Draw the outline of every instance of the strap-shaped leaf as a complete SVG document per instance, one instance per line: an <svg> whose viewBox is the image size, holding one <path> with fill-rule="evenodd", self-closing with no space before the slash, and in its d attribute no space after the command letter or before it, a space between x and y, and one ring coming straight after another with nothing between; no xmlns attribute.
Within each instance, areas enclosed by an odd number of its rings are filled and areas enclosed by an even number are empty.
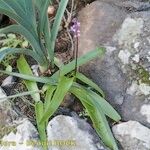
<svg viewBox="0 0 150 150"><path fill-rule="evenodd" d="M35 13L32 0L13 0L15 1L9 0L0 0L0 13L7 15L11 18L15 20L25 28L33 34L33 36L37 36L36 26L36 22Z"/></svg>
<svg viewBox="0 0 150 150"><path fill-rule="evenodd" d="M40 121L44 112L44 106L43 102L39 101L40 102L36 102L35 106L35 110L37 125L40 137L40 139L41 143L45 143L47 141L46 130L46 123L44 122L40 123ZM42 144L43 148L43 150L47 150L47 144Z"/></svg>
<svg viewBox="0 0 150 150"><path fill-rule="evenodd" d="M58 81L59 75L59 73L60 71L58 71L50 77L38 77L32 76L11 72L0 70L0 73L8 74L14 76L24 79L31 81L34 81L48 84L52 85L56 85ZM78 57L78 66L80 66L86 63L94 58L98 56L101 56L104 52L106 50L102 49L96 49L96 50L89 52L85 55L80 57L79 59ZM73 61L68 64L61 67L61 73L63 75L64 75L72 71L73 69L74 71L75 61Z"/></svg>
<svg viewBox="0 0 150 150"><path fill-rule="evenodd" d="M96 105L102 108L103 113L115 121L117 122L122 118L120 116L114 108L103 98L96 93L88 89L85 90L90 94L88 95L90 95L92 100L94 101L95 105Z"/></svg>
<svg viewBox="0 0 150 150"><path fill-rule="evenodd" d="M49 105L51 105L49 103L51 102L52 98L53 95L55 90L56 90L56 86L54 86L48 85L48 89L47 89L44 103L44 109L47 110Z"/></svg>
<svg viewBox="0 0 150 150"><path fill-rule="evenodd" d="M41 49L41 48L38 42L38 39L35 39L33 35L27 30L22 26L20 25L13 25L0 29L0 33L4 33L6 34L12 32L20 34L24 36L30 43L34 51L36 51L36 55L39 55L39 59L40 58L38 62L42 65L44 64L42 63L46 63L45 61L45 57L42 50Z"/></svg>
<svg viewBox="0 0 150 150"><path fill-rule="evenodd" d="M58 108L62 102L66 94L69 90L73 83L74 78L68 78L64 76L62 76L61 78L60 76L59 82L58 84L55 92L52 99L49 104L40 122L42 123L43 122L48 120L54 113Z"/></svg>
<svg viewBox="0 0 150 150"><path fill-rule="evenodd" d="M109 126L103 111L102 107L98 105L94 102L92 98L87 91L81 88L77 87L71 87L70 92L76 96L81 102L86 109L93 123L94 127L98 134L102 139L104 143L112 149L114 150L118 150L117 144L116 143Z"/></svg>
<svg viewBox="0 0 150 150"><path fill-rule="evenodd" d="M99 88L97 84L96 84L91 80L81 73L77 72L76 74L76 78L88 85L93 88L98 92L104 97L105 97L104 92L103 93L102 89Z"/></svg>
<svg viewBox="0 0 150 150"><path fill-rule="evenodd" d="M83 103L83 104L87 111L93 123L93 125L98 134L103 140L105 144L113 150L119 150L115 140L112 133L108 123L106 117L100 108L99 109L95 108L94 107L91 111L91 107L90 107Z"/></svg>
<svg viewBox="0 0 150 150"><path fill-rule="evenodd" d="M19 70L20 73L29 75L33 75L31 70L27 62L23 56L23 55L18 59L17 64L17 66ZM26 86L28 90L28 91L39 90L36 82L31 81L27 80L24 81ZM34 101L38 102L39 100L40 102L40 97L39 93L35 93L37 94L31 95Z"/></svg>
<svg viewBox="0 0 150 150"><path fill-rule="evenodd" d="M1 62L3 58L9 54L15 54L15 53L28 55L32 57L37 61L39 62L40 60L39 61L39 56L37 56L37 54L31 50L23 48L2 48L4 49L0 49L0 62Z"/></svg>
<svg viewBox="0 0 150 150"><path fill-rule="evenodd" d="M86 96L91 98L91 103L92 101L94 105L93 106L101 107L102 110L104 114L108 116L110 118L117 122L121 119L120 115L118 113L106 100L96 93L91 90L84 87L76 83L75 85L74 83L71 89L74 88L78 88L81 92L85 93L89 93L87 94L88 95ZM83 97L85 96L83 95L82 95Z"/></svg>
<svg viewBox="0 0 150 150"><path fill-rule="evenodd" d="M61 0L59 6L59 8L58 8L54 23L52 27L51 36L52 51L54 51L55 43L59 29L61 22L63 16L68 3L68 0Z"/></svg>
<svg viewBox="0 0 150 150"><path fill-rule="evenodd" d="M78 67L82 65L85 64L95 58L99 56L101 56L105 53L105 49L103 48L98 48L94 50L89 52L83 56L82 56L77 59L78 63L77 66L78 64L77 68ZM66 65L62 66L61 69L61 75L64 75L70 72L75 69L75 60L72 61ZM57 79L59 75L60 72L58 70L52 77L52 78Z"/></svg>
<svg viewBox="0 0 150 150"><path fill-rule="evenodd" d="M31 75L24 74L22 73L18 73L6 71L0 70L0 73L6 74L20 78L26 80L33 81L37 82L42 83L53 85L57 85L57 81L55 79L47 77L38 77Z"/></svg>
<svg viewBox="0 0 150 150"><path fill-rule="evenodd" d="M56 90L56 86L54 86L48 85L48 89L47 89L44 103L44 110L47 110L50 104L55 90ZM49 118L46 120L46 126L48 124Z"/></svg>
<svg viewBox="0 0 150 150"><path fill-rule="evenodd" d="M46 46L47 49L44 49L44 52L45 50L47 55L48 53L48 59L51 60L52 60L54 56L54 52L52 52L51 47L51 40L50 42L51 36L50 29L50 25L47 12L48 7L51 1L52 0L33 0L35 6L36 6L38 14L38 32L39 36L44 35L44 38Z"/></svg>
<svg viewBox="0 0 150 150"><path fill-rule="evenodd" d="M39 90L37 91L32 91L24 92L17 94L4 97L0 98L1 103L2 102L7 100L10 99L19 97L31 95L36 93L40 93L42 91Z"/></svg>

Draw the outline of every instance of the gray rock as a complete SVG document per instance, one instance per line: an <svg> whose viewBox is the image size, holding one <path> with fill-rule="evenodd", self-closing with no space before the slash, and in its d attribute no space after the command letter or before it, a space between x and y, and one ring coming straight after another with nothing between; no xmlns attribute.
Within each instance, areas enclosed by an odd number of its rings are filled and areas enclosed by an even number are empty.
<svg viewBox="0 0 150 150"><path fill-rule="evenodd" d="M38 139L38 133L36 129L32 124L31 122L26 119L21 120L16 122L17 126L16 129L15 129L7 135L5 135L1 141L1 145L0 150L30 150L42 150L41 148L36 146L36 144L37 144L39 140Z"/></svg>
<svg viewBox="0 0 150 150"><path fill-rule="evenodd" d="M10 125L12 121L15 120L15 119L17 116L15 112L13 110L11 106L11 104L9 100L7 99L7 95L6 94L0 86L0 116L2 116L2 119L0 119L1 124L0 125L4 124L2 125L9 124L10 122Z"/></svg>
<svg viewBox="0 0 150 150"><path fill-rule="evenodd" d="M94 49L98 46L102 45L106 45L106 43L111 43L112 39L116 32L121 26L126 16L126 12L114 5L112 5L108 3L103 2L95 1L85 8L79 13L79 20L81 23L81 35L79 39L79 52L81 56L89 51ZM112 45L107 47L107 52L102 61L100 58L92 61L85 66L82 67L81 70L83 72L87 75L94 81L103 89L106 94L107 99L113 104L117 106L123 103L123 99L126 88L126 84L127 84L125 76L124 76L118 63L119 62L114 59L114 57L116 57L114 53L117 49Z"/></svg>
<svg viewBox="0 0 150 150"><path fill-rule="evenodd" d="M7 96L6 94L0 86L0 130L1 128L0 133L0 140L12 127L12 122L18 117L16 113L14 112L11 106L11 103L7 100ZM3 130L4 128L4 132ZM3 99L4 98L6 99Z"/></svg>
<svg viewBox="0 0 150 150"><path fill-rule="evenodd" d="M119 124L114 126L113 128L113 132L117 140L119 141L123 148L123 150L149 150L150 148L150 129L149 129L138 122L134 121L127 121L129 122L121 123Z"/></svg>
<svg viewBox="0 0 150 150"><path fill-rule="evenodd" d="M150 62L149 58L149 54L150 40L149 42L150 34L150 12L141 12L139 13L133 13L128 16L127 17L121 27L116 34L113 40L117 43L115 43L118 50L119 51L118 56L120 63L120 67L122 71L125 75L127 79L130 84L126 86L126 92L124 95L124 102L121 108L121 113L124 120L136 120L144 124L150 128L150 124L147 120L147 116L142 115L140 111L143 105L148 104L150 103L149 99L150 95L150 65L149 67ZM126 56L123 57L123 54L120 58L120 52L124 52L126 51L125 55L126 55L130 52L130 56L126 59L128 59L128 63L125 64Z"/></svg>
<svg viewBox="0 0 150 150"><path fill-rule="evenodd" d="M150 124L150 104L146 105L147 104L143 105L142 106L140 110L140 113L144 116L146 117L148 123L149 122Z"/></svg>
<svg viewBox="0 0 150 150"><path fill-rule="evenodd" d="M48 140L49 141L51 141L51 147L49 147L49 150L107 150L107 148L103 146L98 137L88 123L83 120L80 119L67 116L59 115L61 116L57 116L50 121L47 128Z"/></svg>
<svg viewBox="0 0 150 150"><path fill-rule="evenodd" d="M96 1L86 6L84 9L79 12L79 20L81 24L81 33L79 45L79 51L80 55L84 54L88 51L95 49L95 46L103 45L103 44L108 42L111 41L112 38L115 33L122 23L125 18L126 14L123 10L118 8L117 6L113 6L107 3L103 2Z"/></svg>
<svg viewBox="0 0 150 150"><path fill-rule="evenodd" d="M150 4L148 0L142 1L144 0L98 0L101 1L106 2L117 6L121 8L123 8L127 10L127 12L140 11L145 11L150 10Z"/></svg>
<svg viewBox="0 0 150 150"><path fill-rule="evenodd" d="M8 76L8 77L4 79L1 85L1 87L6 87L4 88L8 87L12 87L15 83L15 80L13 76Z"/></svg>
<svg viewBox="0 0 150 150"><path fill-rule="evenodd" d="M149 123L146 115L141 114L141 110L143 105L149 105L150 103L150 54L149 50L150 46L150 11L147 11L131 13L127 15L118 5L108 2L95 1L88 6L79 13L79 20L81 23L81 35L79 39L79 48L80 56L95 48L102 45L107 49L106 53L101 59L99 58L93 60L79 69L83 72L103 89L106 95L106 99L118 110L122 117L122 120L126 121L129 120L135 120L140 122L149 127L150 127L150 123Z"/></svg>
<svg viewBox="0 0 150 150"><path fill-rule="evenodd" d="M0 103L1 103L7 100L7 96L3 89L0 87ZM5 99L5 97L6 97L6 98Z"/></svg>

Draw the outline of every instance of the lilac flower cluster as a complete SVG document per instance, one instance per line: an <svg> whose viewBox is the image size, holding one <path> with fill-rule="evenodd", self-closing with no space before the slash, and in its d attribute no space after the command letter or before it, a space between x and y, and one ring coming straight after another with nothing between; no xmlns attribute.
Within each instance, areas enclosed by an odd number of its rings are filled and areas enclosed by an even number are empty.
<svg viewBox="0 0 150 150"><path fill-rule="evenodd" d="M73 32L75 38L79 37L80 35L80 22L76 19L78 18L74 18L72 21L73 25L71 27L70 31Z"/></svg>

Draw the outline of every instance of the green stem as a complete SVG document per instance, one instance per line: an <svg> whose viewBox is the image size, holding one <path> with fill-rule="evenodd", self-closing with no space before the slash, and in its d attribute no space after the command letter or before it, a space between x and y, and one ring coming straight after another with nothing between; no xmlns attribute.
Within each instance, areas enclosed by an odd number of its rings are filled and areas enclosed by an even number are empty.
<svg viewBox="0 0 150 150"><path fill-rule="evenodd" d="M39 68L41 73L43 73L47 71L48 69L48 64L43 65L41 66L40 64Z"/></svg>

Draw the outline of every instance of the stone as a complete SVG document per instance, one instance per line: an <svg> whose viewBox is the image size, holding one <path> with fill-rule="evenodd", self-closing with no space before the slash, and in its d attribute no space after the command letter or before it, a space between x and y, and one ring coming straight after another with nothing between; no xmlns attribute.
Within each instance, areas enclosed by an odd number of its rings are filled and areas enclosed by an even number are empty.
<svg viewBox="0 0 150 150"><path fill-rule="evenodd" d="M112 6L111 4L103 2L97 1L95 1L85 8L79 13L79 20L81 24L81 35L79 38L79 54L80 56L94 49L99 46L104 45L109 45L106 43L111 43L113 37L118 29L121 27L122 23L126 16L126 12L116 6ZM92 61L86 65L80 68L80 70L88 76L102 88L106 94L107 99L111 101L112 104L118 105L122 104L123 98L123 94L125 90L123 86L121 85L125 85L127 84L126 79L120 69L117 63L118 63L114 58L112 55L116 50L116 48L112 45L106 47L107 51L103 59L99 59L99 58ZM119 96L120 100L117 100ZM112 87L113 84L113 89Z"/></svg>
<svg viewBox="0 0 150 150"><path fill-rule="evenodd" d="M123 23L121 29L119 29L115 36L113 40L116 42L115 44L119 52L123 50L127 50L131 55L129 59L128 58L128 63L124 64L123 62L120 62L120 67L125 76L129 83L126 87L126 91L124 95L124 102L121 108L120 112L123 120L127 121L130 120L135 120L140 122L150 128L150 124L146 116L142 114L141 113L140 111L143 105L147 105L150 104L150 101L148 100L150 96L150 70L149 65L150 61L147 57L149 56L149 51L150 43L148 39L150 38L149 36L150 30L150 11L146 12L138 12L129 14ZM124 25L125 25L127 20L131 20L130 19L134 20L133 24L136 24L135 31L133 28L132 35L128 33L128 38L123 37L124 40L123 45L121 42L120 44L120 39L116 40L116 35L120 34L120 32L123 28L125 29ZM132 24L127 24L128 28L130 28L129 25L133 26L132 25ZM130 30L126 29L128 30L124 30L124 32L128 32ZM122 34L122 36L125 36L125 34ZM131 39L130 40L130 35L131 35ZM119 56L118 59L120 59Z"/></svg>
<svg viewBox="0 0 150 150"><path fill-rule="evenodd" d="M147 121L147 117L141 114L140 110L142 106L150 104L150 90L149 92L150 84L150 55L149 51L150 45L150 11L138 11L131 13L126 13L124 3L117 5L115 1L104 1L100 0L92 3L82 10L79 14L79 20L81 23L81 35L79 38L79 54L80 56L96 48L102 46L106 48L106 52L103 57L94 59L80 68L80 71L92 80L100 87L102 88L104 92L109 103L119 112L122 117L122 121L135 120L143 124L148 127L150 127L150 123ZM138 4L134 1L132 1L132 5L133 3Z"/></svg>
<svg viewBox="0 0 150 150"><path fill-rule="evenodd" d="M32 124L31 122L26 119L22 119L22 120L19 121L18 119L17 123L16 121L17 125L16 129L13 129L13 131L9 133L10 134L4 136L1 141L1 145L0 150L6 150L7 147L7 150L34 150L32 149L37 150L42 150L41 148L36 146L36 145L39 140L38 133L36 129Z"/></svg>
<svg viewBox="0 0 150 150"><path fill-rule="evenodd" d="M150 4L148 0L143 1L145 0L98 0L101 1L106 2L111 4L116 5L119 7L126 9L127 12L140 11L145 11L150 10Z"/></svg>
<svg viewBox="0 0 150 150"><path fill-rule="evenodd" d="M134 121L129 121L127 122L121 123L117 125L113 126L113 132L116 138L120 143L123 148L123 150L149 150L150 148L150 129L144 126L138 122Z"/></svg>
<svg viewBox="0 0 150 150"><path fill-rule="evenodd" d="M14 85L15 81L14 77L13 76L10 76L6 77L3 81L1 85L1 87L12 87Z"/></svg>
<svg viewBox="0 0 150 150"><path fill-rule="evenodd" d="M1 103L7 100L7 95L6 94L2 88L0 86L0 103ZM3 98L5 98L6 96L6 99Z"/></svg>
<svg viewBox="0 0 150 150"><path fill-rule="evenodd" d="M148 123L149 122L150 124L150 104L146 104L142 105L142 106L140 110L140 113L144 116L146 117Z"/></svg>
<svg viewBox="0 0 150 150"><path fill-rule="evenodd" d="M0 130L0 140L7 132L8 131L9 131L10 128L12 128L12 123L18 116L14 111L11 106L11 104L9 100L8 101L7 96L3 89L0 87L0 127L1 131L3 129L7 130L6 132L1 132ZM2 99L4 98L6 97L6 99Z"/></svg>
<svg viewBox="0 0 150 150"><path fill-rule="evenodd" d="M118 44L121 45L123 45L125 49L126 48L130 48L132 43L134 43L138 36L142 31L143 26L143 22L144 22L142 18L134 18L134 19L130 17L127 17L124 21L121 28L120 29L115 36L115 39L118 40ZM128 51L127 53L129 53Z"/></svg>
<svg viewBox="0 0 150 150"><path fill-rule="evenodd" d="M80 55L84 54L88 51L95 49L96 46L99 46L104 44L110 41L117 30L121 25L126 16L126 12L116 6L113 6L107 3L98 1L96 1L88 5L79 12L79 22L81 23L81 27L80 29L81 31L81 35L79 39L79 53Z"/></svg>
<svg viewBox="0 0 150 150"><path fill-rule="evenodd" d="M129 63L129 59L131 55L131 53L127 50L121 50L118 55L118 56L122 62L124 64L128 64Z"/></svg>
<svg viewBox="0 0 150 150"><path fill-rule="evenodd" d="M139 54L135 54L135 56L131 59L137 63L140 61L140 57ZM136 46L135 48L137 48Z"/></svg>
<svg viewBox="0 0 150 150"><path fill-rule="evenodd" d="M150 95L150 86L146 84L142 83L139 85L139 87L141 91L144 95Z"/></svg>
<svg viewBox="0 0 150 150"><path fill-rule="evenodd" d="M94 131L88 123L84 120L78 118L60 115L52 119L48 124L47 131L48 137L48 141L51 141L52 145L53 146L49 147L49 150L80 150L78 149L85 150L107 150L107 148L103 145Z"/></svg>

